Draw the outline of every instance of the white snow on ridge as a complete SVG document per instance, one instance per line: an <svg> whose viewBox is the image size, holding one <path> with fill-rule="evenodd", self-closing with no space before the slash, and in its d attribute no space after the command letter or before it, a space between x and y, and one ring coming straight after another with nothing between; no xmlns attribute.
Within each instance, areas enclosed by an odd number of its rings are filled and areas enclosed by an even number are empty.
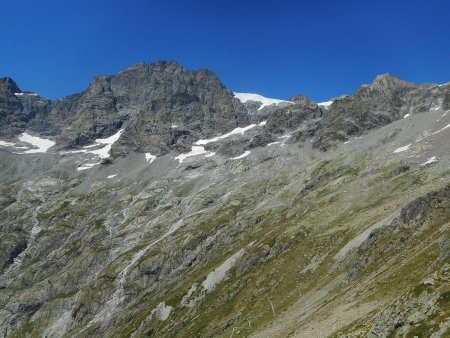
<svg viewBox="0 0 450 338"><path fill-rule="evenodd" d="M41 137L32 136L26 133L22 133L19 137L19 140L23 142L28 143L38 148L39 149L30 149L25 151L24 154L35 153L43 153L47 152L48 149L55 145L55 142L52 141L47 139L39 138Z"/></svg>
<svg viewBox="0 0 450 338"><path fill-rule="evenodd" d="M406 114L405 114L403 118L406 118L410 116L410 114L408 113Z"/></svg>
<svg viewBox="0 0 450 338"><path fill-rule="evenodd" d="M334 101L335 100L330 100L328 101L317 103L318 105L323 107L327 109Z"/></svg>
<svg viewBox="0 0 450 338"><path fill-rule="evenodd" d="M248 154L249 156L251 152L249 151L245 151L244 153L236 157L232 158L231 159L231 160L235 160L244 158L248 156Z"/></svg>
<svg viewBox="0 0 450 338"><path fill-rule="evenodd" d="M393 153L398 153L408 150L412 144L408 144L408 145L398 148L393 151Z"/></svg>
<svg viewBox="0 0 450 338"><path fill-rule="evenodd" d="M14 93L14 95L19 96L25 96L23 95L28 96L38 96L38 94L34 93L26 93L20 92L22 93Z"/></svg>
<svg viewBox="0 0 450 338"><path fill-rule="evenodd" d="M118 176L118 174L115 174L107 176L108 179L111 179L117 176Z"/></svg>
<svg viewBox="0 0 450 338"><path fill-rule="evenodd" d="M234 96L238 99L243 103L245 103L248 101L253 101L262 103L262 105L257 109L260 110L266 106L275 105L276 105L280 103L292 103L292 102L284 100L268 98L260 95L259 94L247 93L241 93L233 92Z"/></svg>

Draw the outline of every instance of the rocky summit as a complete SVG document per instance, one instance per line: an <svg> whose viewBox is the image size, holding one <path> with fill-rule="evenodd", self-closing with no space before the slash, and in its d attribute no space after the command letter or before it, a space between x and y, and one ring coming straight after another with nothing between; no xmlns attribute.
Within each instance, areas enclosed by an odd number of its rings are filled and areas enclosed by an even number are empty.
<svg viewBox="0 0 450 338"><path fill-rule="evenodd" d="M255 94L230 92L210 70L187 70L173 61L134 65L114 75L96 77L85 91L54 101L23 89L10 78L0 78L0 337L450 337L450 84L413 84L387 74L377 76L371 84L361 86L354 94L317 103L300 94L288 100L271 99Z"/></svg>

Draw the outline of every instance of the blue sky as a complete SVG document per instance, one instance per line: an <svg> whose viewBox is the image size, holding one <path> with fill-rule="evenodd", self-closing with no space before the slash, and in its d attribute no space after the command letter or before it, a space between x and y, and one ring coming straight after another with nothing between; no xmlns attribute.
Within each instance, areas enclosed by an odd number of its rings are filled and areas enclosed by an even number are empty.
<svg viewBox="0 0 450 338"><path fill-rule="evenodd" d="M429 82L443 83L450 81L450 0L436 0L418 1L392 0L290 1L286 0L268 1L167 0L163 1L139 0L81 0L73 1L35 0L0 0L0 76L9 76L15 79L23 90L32 90L51 98L59 98L85 89L94 76L112 74L132 64L144 61L175 60L190 69L209 68L217 74L227 87L234 91L253 92L276 98L288 98L297 94L305 94L318 102L345 93L352 93L361 84L371 82L377 74L390 72L403 79L418 83Z"/></svg>

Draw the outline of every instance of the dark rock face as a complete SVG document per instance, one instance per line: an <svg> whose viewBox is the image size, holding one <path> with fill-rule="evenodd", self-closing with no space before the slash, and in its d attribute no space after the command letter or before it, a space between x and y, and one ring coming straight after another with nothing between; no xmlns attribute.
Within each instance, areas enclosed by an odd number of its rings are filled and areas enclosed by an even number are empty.
<svg viewBox="0 0 450 338"><path fill-rule="evenodd" d="M116 153L124 153L129 150L142 152L146 151L157 155L166 153L171 150L185 151L193 141L202 137L208 137L229 131L239 126L243 126L249 123L245 106L233 99L232 93L228 91L213 73L205 70L194 72L188 71L176 64L170 63L152 66L148 66L148 70L152 75L146 78L149 82L145 87L148 92L140 109L130 117L125 129L124 136L112 150Z"/></svg>
<svg viewBox="0 0 450 338"><path fill-rule="evenodd" d="M266 129L272 133L279 134L286 130L295 130L308 121L321 118L323 114L323 110L315 103L305 96L299 96L294 98L293 102L295 102L293 105L277 109L269 117L267 122Z"/></svg>
<svg viewBox="0 0 450 338"><path fill-rule="evenodd" d="M49 101L34 94L27 93L23 93L16 83L10 78L6 77L7 78L0 78L0 124L2 127L0 130L0 137L3 138L10 139L25 130L28 124L35 116L39 112L43 112L47 110L50 103Z"/></svg>

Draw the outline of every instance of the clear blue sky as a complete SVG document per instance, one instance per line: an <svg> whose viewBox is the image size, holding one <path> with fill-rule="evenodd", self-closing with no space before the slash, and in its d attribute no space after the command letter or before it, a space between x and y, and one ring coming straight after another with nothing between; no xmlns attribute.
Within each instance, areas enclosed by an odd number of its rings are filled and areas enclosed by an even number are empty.
<svg viewBox="0 0 450 338"><path fill-rule="evenodd" d="M301 93L319 101L345 93L352 93L360 84L370 82L377 74L390 72L408 81L442 83L450 81L450 0L407 0L265 1L164 0L159 1L143 0L79 0L75 1L33 0L0 1L0 75L13 77L22 89L35 91L46 97L59 98L85 89L94 76L115 73L129 65L142 61L151 62L164 59L177 61L189 69L208 68L214 71L231 91L254 92L270 97L285 98Z"/></svg>

